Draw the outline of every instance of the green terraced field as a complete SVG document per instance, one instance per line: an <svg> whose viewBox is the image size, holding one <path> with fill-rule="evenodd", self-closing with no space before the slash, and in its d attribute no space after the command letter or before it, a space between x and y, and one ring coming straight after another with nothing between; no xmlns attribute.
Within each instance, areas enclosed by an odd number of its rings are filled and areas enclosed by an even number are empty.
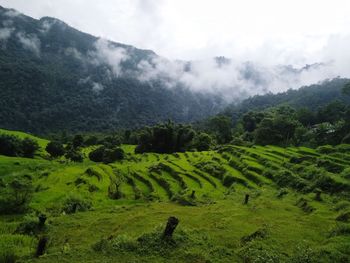
<svg viewBox="0 0 350 263"><path fill-rule="evenodd" d="M3 189L14 178L29 178L35 190L30 204L31 212L24 215L0 215L0 263L6 256L14 254L22 261L31 262L350 262L350 145L313 149L303 147L293 148L282 148L274 146L259 146L247 147L227 145L214 151L165 154L133 154L135 146L123 145L127 157L122 161L110 164L97 164L85 158L83 163L75 163L62 160L47 160L43 148L35 159L0 156L0 178ZM24 233L18 230L21 224L35 220L39 212L47 214L47 227L41 233ZM159 236L169 216L176 216L181 222L176 230L173 244L160 241ZM40 235L46 235L50 238L47 253L39 258L33 256ZM67 200L82 200L88 204L87 210L69 214L65 208ZM243 201L246 194L250 195L249 203L244 206ZM38 139L42 148L48 141ZM82 151L87 155L92 148L87 148Z"/></svg>

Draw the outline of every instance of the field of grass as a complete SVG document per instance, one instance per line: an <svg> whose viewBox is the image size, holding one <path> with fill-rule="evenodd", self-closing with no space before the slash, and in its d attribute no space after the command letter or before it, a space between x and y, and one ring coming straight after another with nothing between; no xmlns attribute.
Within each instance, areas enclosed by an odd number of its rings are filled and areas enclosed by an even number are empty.
<svg viewBox="0 0 350 263"><path fill-rule="evenodd" d="M165 154L133 154L134 146L124 144L124 149L127 154L125 160L107 165L94 163L85 158L83 163L75 163L62 160L49 160L38 156L33 159L0 156L0 191L15 178L29 178L33 185L34 192L27 213L19 215L4 214L0 216L0 262L9 262L14 255L20 262L350 262L350 145L326 146L315 149L300 147L281 148L274 146L261 146L245 147L228 145L214 151ZM180 220L171 242L165 242L160 237L169 216L175 216ZM40 212L47 216L46 226L39 231L22 231L24 226L34 226ZM38 258L33 257L39 240L43 235L49 239L46 253ZM248 204L243 204L246 193L250 196ZM40 147L46 145L47 141L39 139ZM67 209L76 204L73 212ZM83 149L85 155L92 149Z"/></svg>

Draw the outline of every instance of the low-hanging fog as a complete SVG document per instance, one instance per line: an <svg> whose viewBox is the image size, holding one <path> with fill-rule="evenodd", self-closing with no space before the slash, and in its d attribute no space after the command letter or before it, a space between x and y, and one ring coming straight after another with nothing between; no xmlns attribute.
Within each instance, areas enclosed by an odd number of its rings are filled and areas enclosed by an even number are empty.
<svg viewBox="0 0 350 263"><path fill-rule="evenodd" d="M131 74L142 81L162 80L165 86L171 88L180 84L196 91L220 94L230 101L252 95L270 92L279 92L337 77L350 77L350 17L347 13L350 7L350 1L338 0L282 1L272 0L262 1L194 0L184 1L156 0L78 1L54 1L34 0L30 1L12 0L0 0L0 5L13 8L37 18L44 16L56 17L83 31L100 36L86 57L73 47L65 50L65 54L75 57L85 63L110 65L110 77L120 77ZM0 40L4 41L14 33L24 48L40 56L40 36L26 34L26 32L16 32L11 23L11 17L19 15L14 11L8 14L8 23L0 26ZM135 67L126 69L122 66L133 57L130 49L115 46L107 40L133 45L138 48L150 49L158 54L138 61ZM104 88L102 84L89 79L93 90L98 92ZM42 35L49 31L51 25L43 20Z"/></svg>

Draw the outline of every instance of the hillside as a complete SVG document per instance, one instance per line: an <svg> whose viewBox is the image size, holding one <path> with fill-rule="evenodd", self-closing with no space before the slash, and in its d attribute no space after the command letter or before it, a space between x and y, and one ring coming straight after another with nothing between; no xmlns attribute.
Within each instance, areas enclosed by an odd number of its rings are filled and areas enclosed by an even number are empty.
<svg viewBox="0 0 350 263"><path fill-rule="evenodd" d="M39 134L44 134L61 130L72 131L100 131L147 125L163 120L172 119L178 122L189 122L200 119L218 112L223 107L223 101L217 96L211 96L201 93L195 93L181 86L169 88L165 80L159 79L152 81L141 81L141 74L138 70L141 63L150 63L154 60L161 59L152 51L138 49L134 47L97 38L79 31L57 19L47 17L37 20L19 13L14 10L0 7L0 122L2 128L32 132Z"/></svg>
<svg viewBox="0 0 350 263"><path fill-rule="evenodd" d="M227 145L211 151L164 154L149 153L135 154L133 145L122 145L126 155L123 160L108 164L94 163L87 158L81 163L70 162L62 158L54 160L39 158L30 159L0 156L1 201L16 179L30 182L34 190L29 205L31 210L25 214L8 214L3 211L0 217L0 258L16 256L27 262L191 262L347 262L350 257L349 215L350 169L349 145L332 146L323 146L316 149L301 147L254 146L250 147ZM179 225L171 242L161 240L161 234L170 215L179 218ZM33 255L40 236L47 236L49 241L45 255L35 259ZM41 213L47 217L44 227L38 227L37 219ZM96 146L81 149L85 156ZM243 203L248 193L249 197L248 204Z"/></svg>
<svg viewBox="0 0 350 263"><path fill-rule="evenodd" d="M271 107L275 107L283 105L287 105L297 109L305 108L311 111L315 111L324 106L334 101L338 101L343 103L346 105L350 105L350 96L345 96L342 91L344 87L349 81L348 79L338 78L331 80L327 80L320 83L309 86L302 87L296 90L290 90L276 94L255 95L237 104L233 104L227 107L224 111L225 114L232 116L234 121L236 121L246 112L255 110L260 111Z"/></svg>

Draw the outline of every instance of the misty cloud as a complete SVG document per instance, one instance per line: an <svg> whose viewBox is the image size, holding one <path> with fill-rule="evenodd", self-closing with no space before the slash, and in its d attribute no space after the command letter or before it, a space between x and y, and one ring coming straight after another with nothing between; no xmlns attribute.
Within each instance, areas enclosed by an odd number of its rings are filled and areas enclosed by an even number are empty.
<svg viewBox="0 0 350 263"><path fill-rule="evenodd" d="M4 13L4 15L11 18L16 17L21 15L20 12L19 12L16 10L12 9Z"/></svg>
<svg viewBox="0 0 350 263"><path fill-rule="evenodd" d="M129 56L124 48L114 46L113 43L112 43L105 39L99 38L95 43L95 49L94 51L90 51L89 55L92 59L91 62L97 65L106 64L110 66L112 68L114 75L118 77L122 74L122 70L121 63L129 58Z"/></svg>
<svg viewBox="0 0 350 263"><path fill-rule="evenodd" d="M101 92L104 88L105 87L101 84L96 82L93 82L92 85L92 90L97 93Z"/></svg>
<svg viewBox="0 0 350 263"><path fill-rule="evenodd" d="M18 39L24 48L35 53L38 57L40 54L40 48L41 44L40 41L36 35L28 35L22 32L20 32L16 34L16 35Z"/></svg>
<svg viewBox="0 0 350 263"><path fill-rule="evenodd" d="M11 35L14 30L13 28L8 28L4 27L6 28L0 28L0 40L2 41L6 41Z"/></svg>
<svg viewBox="0 0 350 263"><path fill-rule="evenodd" d="M70 47L65 49L64 54L67 56L71 56L79 60L83 61L84 59L83 55L75 48L74 47Z"/></svg>

